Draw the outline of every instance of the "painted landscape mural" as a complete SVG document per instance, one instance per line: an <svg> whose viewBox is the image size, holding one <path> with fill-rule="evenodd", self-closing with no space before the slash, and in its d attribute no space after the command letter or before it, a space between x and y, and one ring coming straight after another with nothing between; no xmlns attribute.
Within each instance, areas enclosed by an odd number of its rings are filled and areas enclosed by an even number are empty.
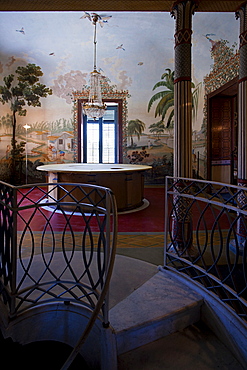
<svg viewBox="0 0 247 370"><path fill-rule="evenodd" d="M0 86L4 86L4 77L14 74L18 67L25 67L28 63L40 66L43 74L39 77L42 84L52 90L52 94L40 99L41 106L25 105L26 115L16 115L16 139L18 143L24 142L23 146L21 171L23 175L28 171L29 181L42 180L41 174L34 170L39 163L61 163L74 161L76 148L74 102L73 94L84 91L89 83L89 76L93 66L93 27L85 12L1 12L0 17ZM173 174L174 98L173 80L174 76L174 32L175 22L169 13L151 12L112 12L107 14L97 29L97 67L109 84L128 95L127 101L125 130L126 138L123 144L125 163L141 163L151 165L152 169L145 181L155 183L164 182L164 176ZM233 13L196 13L193 17L193 36L192 40L193 52L192 68L193 118L193 163L195 176L205 177L206 155L205 86L208 90L208 80L213 81L212 76L214 72L215 54L211 54L222 42L232 56L237 55L239 26ZM0 104L0 173L2 181L6 179L13 131L13 122L10 104ZM223 59L227 56L221 53Z"/></svg>

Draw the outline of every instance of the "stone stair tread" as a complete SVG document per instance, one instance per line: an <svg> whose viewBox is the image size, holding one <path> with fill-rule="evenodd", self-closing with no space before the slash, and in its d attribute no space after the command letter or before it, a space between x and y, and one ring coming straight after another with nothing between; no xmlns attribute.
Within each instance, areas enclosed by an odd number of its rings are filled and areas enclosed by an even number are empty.
<svg viewBox="0 0 247 370"><path fill-rule="evenodd" d="M110 310L110 322L116 332L122 331L152 321L178 314L186 310L190 307L200 306L203 301L202 297L186 286L169 275L159 271L146 282L122 301L120 302Z"/></svg>
<svg viewBox="0 0 247 370"><path fill-rule="evenodd" d="M183 330L157 340L128 352L122 354L118 356L118 370L146 370L159 370L164 368L168 370L175 370L179 369L188 370L194 369L207 370L215 370L219 369L232 370L244 370L242 366L228 349L222 343L201 321L193 325L189 326Z"/></svg>

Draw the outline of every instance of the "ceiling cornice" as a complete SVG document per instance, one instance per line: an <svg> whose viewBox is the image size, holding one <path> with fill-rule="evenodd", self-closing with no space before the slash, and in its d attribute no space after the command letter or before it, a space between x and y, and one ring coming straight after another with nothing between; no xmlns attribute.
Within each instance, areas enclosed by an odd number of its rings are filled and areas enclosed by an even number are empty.
<svg viewBox="0 0 247 370"><path fill-rule="evenodd" d="M101 0L20 0L0 0L0 11L85 11L152 11L159 11L170 12L173 6L176 1L172 0ZM196 12L235 12L244 1L230 0L197 0L198 6Z"/></svg>

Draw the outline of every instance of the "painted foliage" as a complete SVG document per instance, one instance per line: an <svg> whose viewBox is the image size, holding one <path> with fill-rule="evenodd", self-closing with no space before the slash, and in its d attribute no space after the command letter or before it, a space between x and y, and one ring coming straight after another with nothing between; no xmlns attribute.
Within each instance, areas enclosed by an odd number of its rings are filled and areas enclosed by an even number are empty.
<svg viewBox="0 0 247 370"><path fill-rule="evenodd" d="M88 85L90 72L93 66L93 27L85 12L1 12L0 17L0 86L4 77L15 72L17 67L33 63L41 67L43 74L41 82L52 89L52 95L45 99L41 99L41 107L27 107L27 116L17 118L17 141L26 141L25 152L29 163L58 163L75 161L77 150L74 103L73 93L83 94ZM150 164L153 168L152 175L147 181L156 182L163 181L164 174L172 174L173 160L173 95L171 79L174 68L174 22L169 13L149 12L111 12L105 16L98 28L97 51L97 67L116 90L128 92L126 111L126 124L124 136L124 162ZM205 125L203 112L204 104L204 78L212 70L211 45L207 35L214 34L210 38L214 40L229 40L231 45L238 40L238 24L233 14L225 13L214 14L198 13L193 18L193 52L192 75L194 98L193 138L195 155L200 157L200 177L204 175L205 157ZM0 157L1 163L8 160L12 127L9 108L5 105L1 105L0 122ZM195 160L195 171L199 169Z"/></svg>

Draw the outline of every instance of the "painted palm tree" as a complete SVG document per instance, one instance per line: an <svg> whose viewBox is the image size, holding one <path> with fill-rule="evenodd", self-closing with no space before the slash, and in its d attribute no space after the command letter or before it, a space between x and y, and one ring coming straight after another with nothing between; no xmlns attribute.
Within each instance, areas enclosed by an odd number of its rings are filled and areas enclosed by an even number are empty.
<svg viewBox="0 0 247 370"><path fill-rule="evenodd" d="M136 120L131 120L128 122L127 131L129 137L130 135L131 141L131 146L133 146L133 136L136 134L139 141L141 135L145 128L145 123L142 121L138 119L134 119Z"/></svg>
<svg viewBox="0 0 247 370"><path fill-rule="evenodd" d="M166 129L170 126L174 116L174 71L171 71L171 69L167 68L165 73L161 77L161 81L160 81L154 85L153 90L162 86L166 87L166 90L160 91L153 95L148 104L148 113L152 106L155 101L159 100L155 110L155 117L160 116L162 121L164 121L165 117L168 116L167 118ZM196 117L198 108L198 101L201 84L200 82L196 87L192 81L192 88L194 89L192 93L192 115L193 119Z"/></svg>

